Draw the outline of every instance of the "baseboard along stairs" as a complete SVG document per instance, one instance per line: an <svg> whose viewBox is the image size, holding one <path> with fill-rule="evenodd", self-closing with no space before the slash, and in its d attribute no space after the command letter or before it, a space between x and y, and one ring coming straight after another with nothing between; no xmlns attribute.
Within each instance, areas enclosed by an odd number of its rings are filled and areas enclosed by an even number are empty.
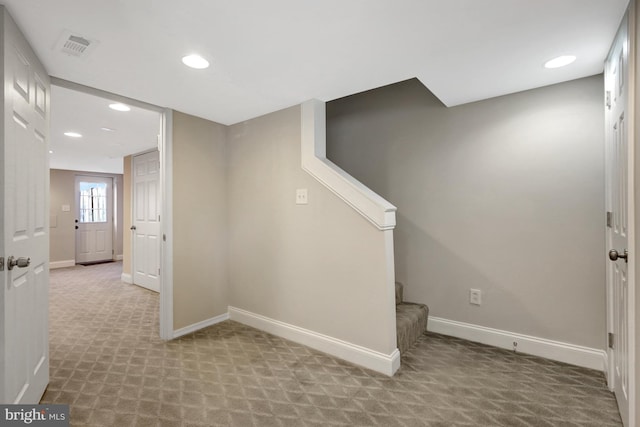
<svg viewBox="0 0 640 427"><path fill-rule="evenodd" d="M396 311L396 324L397 346L401 354L413 346L418 339L427 329L428 314L429 310L427 306L423 304L412 303L403 301L403 284L396 282L395 287Z"/></svg>

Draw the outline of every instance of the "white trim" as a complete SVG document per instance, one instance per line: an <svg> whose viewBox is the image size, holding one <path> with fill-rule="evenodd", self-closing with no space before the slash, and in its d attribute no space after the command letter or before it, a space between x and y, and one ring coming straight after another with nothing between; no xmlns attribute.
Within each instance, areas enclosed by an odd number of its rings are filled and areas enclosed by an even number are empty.
<svg viewBox="0 0 640 427"><path fill-rule="evenodd" d="M161 246L160 304L159 322L160 326L160 337L165 340L173 339L175 333L173 326L173 221L173 188L172 179L173 173L172 166L173 144L173 110L165 109L162 114L162 131L160 144L161 200L162 211L161 216L161 232L163 239Z"/></svg>
<svg viewBox="0 0 640 427"><path fill-rule="evenodd" d="M395 214L396 207L358 181L326 158L326 122L325 103L314 99L303 103L301 107L301 160L302 168L354 209L366 218L380 230L387 230L395 228L396 222Z"/></svg>
<svg viewBox="0 0 640 427"><path fill-rule="evenodd" d="M49 268L52 269L57 269L62 268L71 267L75 266L75 259L70 259L72 260L55 261L51 261L49 264Z"/></svg>
<svg viewBox="0 0 640 427"><path fill-rule="evenodd" d="M525 335L476 325L430 316L428 323L428 331L443 334L506 349L513 350L513 343L517 342L517 352L533 355L582 367L604 371L608 365L606 351Z"/></svg>
<svg viewBox="0 0 640 427"><path fill-rule="evenodd" d="M397 348L389 355L312 331L240 309L229 305L229 318L233 320L280 337L299 343L363 367L391 376L400 368L400 354Z"/></svg>
<svg viewBox="0 0 640 427"><path fill-rule="evenodd" d="M121 275L121 281L128 284L133 284L133 280L131 274L125 273L123 272Z"/></svg>
<svg viewBox="0 0 640 427"><path fill-rule="evenodd" d="M115 256L114 260L117 261L123 261L123 254L119 254Z"/></svg>
<svg viewBox="0 0 640 427"><path fill-rule="evenodd" d="M224 321L229 320L229 313L224 313L224 314L199 322L193 324L173 331L173 338L177 338L216 324Z"/></svg>

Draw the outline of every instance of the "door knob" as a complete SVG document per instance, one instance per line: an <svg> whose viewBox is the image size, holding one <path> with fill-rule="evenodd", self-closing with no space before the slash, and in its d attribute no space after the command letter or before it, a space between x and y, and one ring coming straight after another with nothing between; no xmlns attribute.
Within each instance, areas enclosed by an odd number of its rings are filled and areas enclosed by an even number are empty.
<svg viewBox="0 0 640 427"><path fill-rule="evenodd" d="M7 261L7 266L8 270L12 270L15 267L24 268L29 266L30 264L30 258L20 257L16 259L12 256L10 256Z"/></svg>
<svg viewBox="0 0 640 427"><path fill-rule="evenodd" d="M623 254L619 254L617 250L613 249L609 251L608 255L610 260L615 261L620 258L625 260L625 262L628 262L628 251L625 249Z"/></svg>
<svg viewBox="0 0 640 427"><path fill-rule="evenodd" d="M130 228L130 230L135 230L138 228L134 225L133 224Z"/></svg>

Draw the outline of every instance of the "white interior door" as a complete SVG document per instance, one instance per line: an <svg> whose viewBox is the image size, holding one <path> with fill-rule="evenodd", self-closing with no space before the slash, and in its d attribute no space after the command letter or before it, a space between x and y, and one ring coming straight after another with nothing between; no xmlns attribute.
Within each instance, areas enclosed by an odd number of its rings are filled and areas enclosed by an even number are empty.
<svg viewBox="0 0 640 427"><path fill-rule="evenodd" d="M85 176L76 176L76 263L81 264L113 260L113 179L109 177Z"/></svg>
<svg viewBox="0 0 640 427"><path fill-rule="evenodd" d="M133 248L133 283L158 292L160 288L159 280L160 268L160 205L159 200L160 176L159 151L155 151L133 157L133 220L132 230L133 236L132 240Z"/></svg>
<svg viewBox="0 0 640 427"><path fill-rule="evenodd" d="M605 64L605 82L606 104L605 110L606 144L607 240L610 261L607 262L607 299L608 329L610 336L608 353L609 359L609 370L608 375L609 385L614 391L624 425L629 425L629 324L629 282L627 252L629 245L629 218L633 217L630 213L629 193L632 165L628 162L631 159L627 118L628 108L628 37L626 17L620 28Z"/></svg>
<svg viewBox="0 0 640 427"><path fill-rule="evenodd" d="M1 160L3 183L0 187L3 197L2 217L0 221L0 232L2 243L0 256L4 262L0 274L0 302L2 309L0 335L0 403L38 403L49 381L48 321L49 251L49 168L48 164L49 126L49 100L50 88L48 75L4 7L0 7L3 17L3 37L4 109L3 126L0 132L3 156Z"/></svg>

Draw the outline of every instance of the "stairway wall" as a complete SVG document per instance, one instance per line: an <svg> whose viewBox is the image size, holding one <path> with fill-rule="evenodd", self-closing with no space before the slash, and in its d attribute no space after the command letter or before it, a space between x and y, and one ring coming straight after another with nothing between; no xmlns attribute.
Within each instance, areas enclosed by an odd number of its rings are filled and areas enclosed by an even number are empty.
<svg viewBox="0 0 640 427"><path fill-rule="evenodd" d="M228 127L229 290L231 306L281 322L388 355L396 349L394 308L387 284L385 242L388 231L382 232L301 168L301 108L297 106ZM308 205L296 205L296 189L308 189Z"/></svg>
<svg viewBox="0 0 640 427"><path fill-rule="evenodd" d="M417 80L411 80L327 103L327 157L399 208L395 238L396 279L405 283L405 300L428 304L432 316L600 349L605 349L604 239L603 76L596 76L448 109ZM483 306L469 305L469 287L483 290Z"/></svg>

